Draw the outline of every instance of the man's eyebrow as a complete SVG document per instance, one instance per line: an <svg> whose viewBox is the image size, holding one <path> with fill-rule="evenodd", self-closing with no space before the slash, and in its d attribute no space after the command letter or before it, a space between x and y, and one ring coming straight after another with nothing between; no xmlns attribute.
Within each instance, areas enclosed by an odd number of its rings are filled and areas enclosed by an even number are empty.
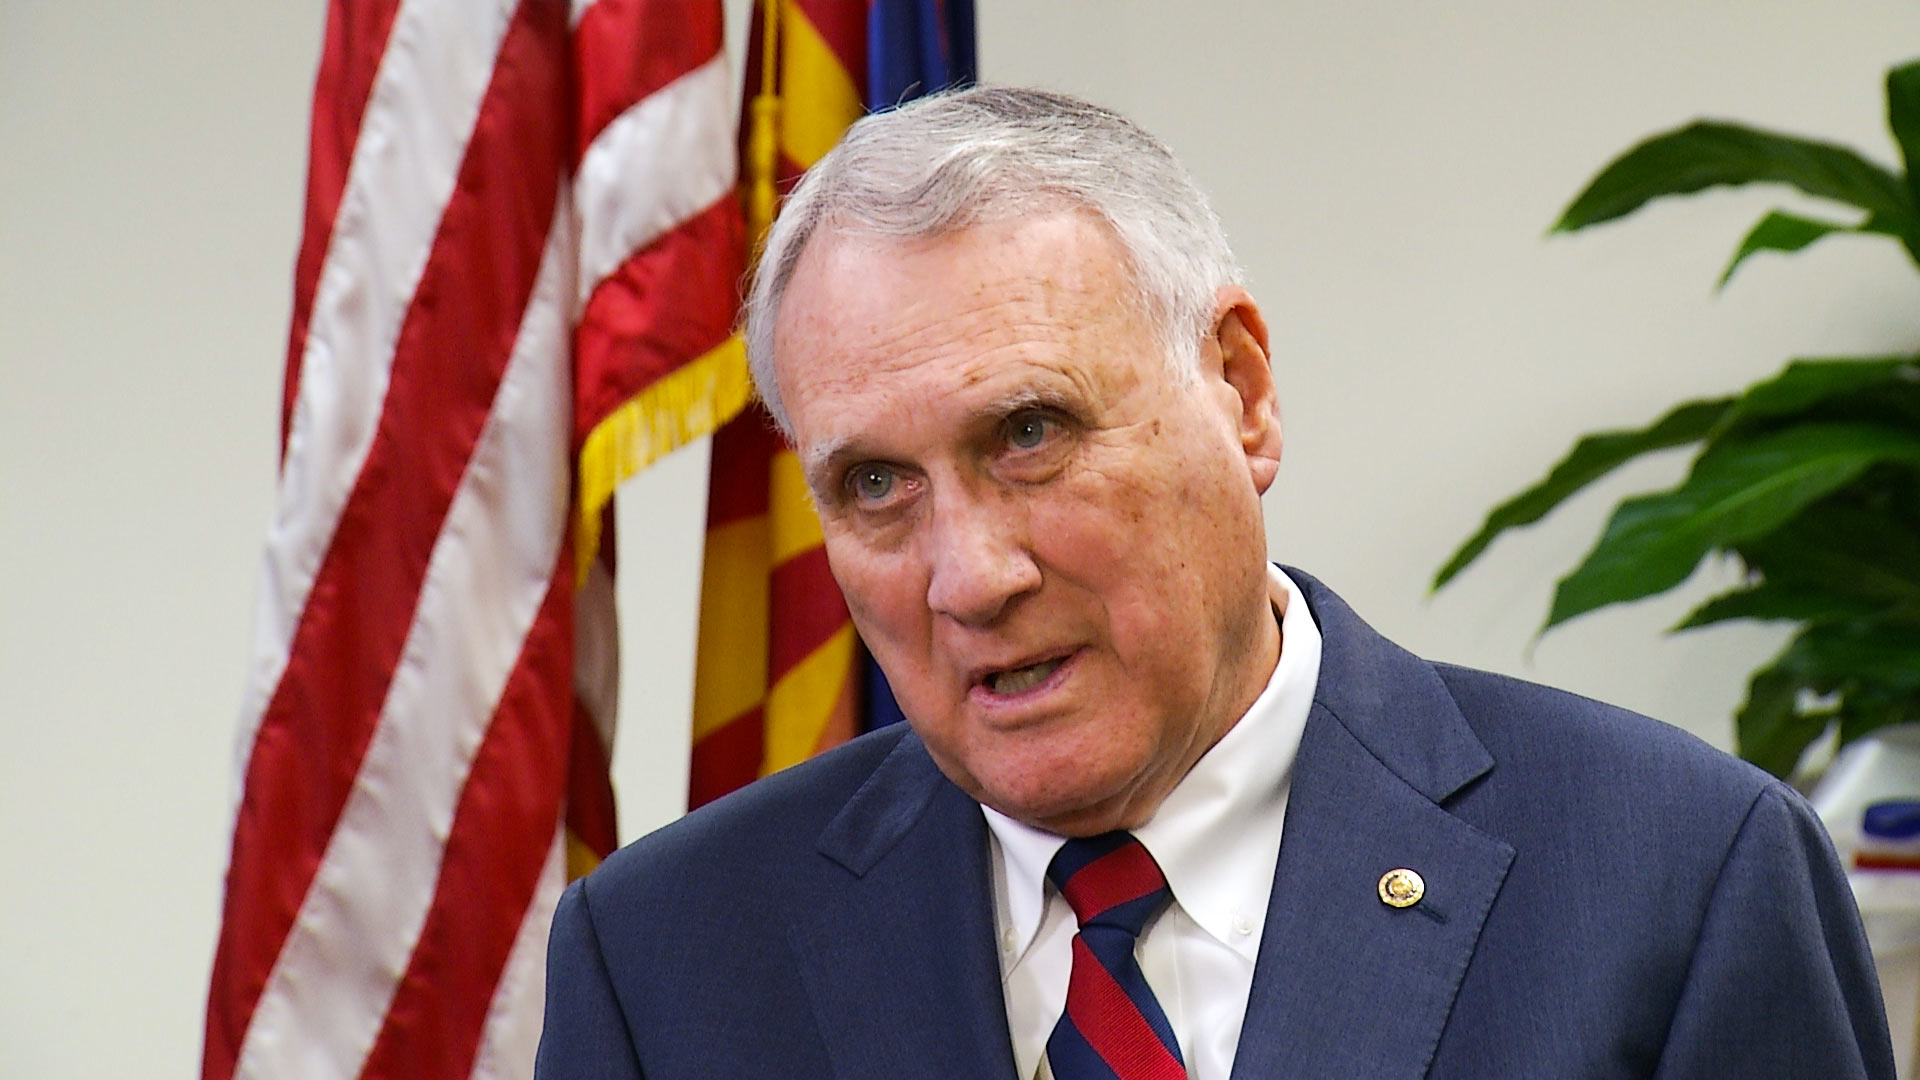
<svg viewBox="0 0 1920 1080"><path fill-rule="evenodd" d="M856 462L870 456L858 435L825 439L808 448L801 458L802 471L810 486L818 492L831 490L836 473ZM1029 384L1012 389L985 402L973 410L976 424L982 427L998 423L1008 417L1024 410L1039 408L1073 412L1073 397L1054 387Z"/></svg>
<svg viewBox="0 0 1920 1080"><path fill-rule="evenodd" d="M1059 392L1056 388L1029 384L1015 389L990 401L980 410L981 415L996 421L1028 409L1040 408L1069 411L1071 406L1070 396Z"/></svg>
<svg viewBox="0 0 1920 1080"><path fill-rule="evenodd" d="M808 484L817 494L832 491L832 477L861 455L858 446L853 440L845 438L835 438L824 441L809 448L801 458L802 472Z"/></svg>

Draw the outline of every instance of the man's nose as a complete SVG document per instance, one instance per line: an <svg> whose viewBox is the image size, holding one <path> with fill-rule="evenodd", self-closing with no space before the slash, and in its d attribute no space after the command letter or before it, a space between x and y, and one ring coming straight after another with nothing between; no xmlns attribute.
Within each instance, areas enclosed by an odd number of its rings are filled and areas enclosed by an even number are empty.
<svg viewBox="0 0 1920 1080"><path fill-rule="evenodd" d="M936 498L929 539L930 576L927 601L932 611L971 626L988 625L998 618L1012 600L1039 587L1042 577L1029 549L1025 517L1016 500L1001 493L968 492L948 492L944 498Z"/></svg>

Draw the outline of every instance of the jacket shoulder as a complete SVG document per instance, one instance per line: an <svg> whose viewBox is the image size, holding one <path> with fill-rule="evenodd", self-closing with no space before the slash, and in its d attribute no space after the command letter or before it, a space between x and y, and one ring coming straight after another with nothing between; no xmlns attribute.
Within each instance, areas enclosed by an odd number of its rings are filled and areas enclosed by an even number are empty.
<svg viewBox="0 0 1920 1080"><path fill-rule="evenodd" d="M709 882L711 887L731 890L746 884L745 878L776 874L796 858L812 854L831 820L909 734L902 724L863 736L722 797L630 843L610 856L587 880L596 900L604 893L638 898L665 888L681 896L696 882Z"/></svg>
<svg viewBox="0 0 1920 1080"><path fill-rule="evenodd" d="M554 923L574 941L591 943L566 952L566 962L581 965L587 952L614 999L643 1073L650 1076L774 1075L768 1063L780 1061L794 1075L824 1075L829 1067L788 938L793 911L816 909L826 902L821 881L844 875L821 850L822 836L842 809L910 735L892 730L872 733L715 801L625 846L571 888ZM688 1037L690 1032L725 1033L722 1039Z"/></svg>
<svg viewBox="0 0 1920 1080"><path fill-rule="evenodd" d="M1799 798L1771 775L1667 723L1589 698L1515 678L1438 662L1433 666L1466 719L1497 762L1500 783L1520 782L1544 796L1561 791L1573 796L1584 789L1610 802L1701 809L1712 806L1741 818L1765 790Z"/></svg>

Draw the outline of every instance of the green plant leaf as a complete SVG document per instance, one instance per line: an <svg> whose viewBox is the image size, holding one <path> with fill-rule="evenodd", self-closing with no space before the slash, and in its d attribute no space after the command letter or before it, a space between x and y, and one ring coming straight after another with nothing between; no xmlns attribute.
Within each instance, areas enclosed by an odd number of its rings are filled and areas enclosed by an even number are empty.
<svg viewBox="0 0 1920 1080"><path fill-rule="evenodd" d="M1725 431L1753 421L1781 418L1803 413L1829 401L1883 387L1920 385L1920 365L1912 355L1883 357L1807 359L1791 361L1777 376L1749 387L1726 413L1716 432Z"/></svg>
<svg viewBox="0 0 1920 1080"><path fill-rule="evenodd" d="M1770 182L1790 185L1811 196L1851 205L1875 214L1904 233L1912 230L1915 202L1901 177L1845 147L1721 122L1699 121L1641 142L1604 168L1566 209L1552 231L1569 232L1624 216L1657 197L1696 192L1712 186Z"/></svg>
<svg viewBox="0 0 1920 1080"><path fill-rule="evenodd" d="M1480 555L1496 536L1505 530L1537 521L1569 496L1636 456L1700 440L1726 415L1733 404L1733 398L1684 403L1644 429L1597 433L1581 438L1543 480L1491 510L1480 529L1457 550L1437 574L1431 588L1437 590Z"/></svg>
<svg viewBox="0 0 1920 1080"><path fill-rule="evenodd" d="M1780 777L1788 776L1806 747L1838 719L1842 745L1886 725L1920 720L1920 624L1870 619L1840 624L1818 624L1804 629L1769 665L1753 675L1747 700L1736 717L1736 739L1740 755ZM1799 711L1801 692L1839 696L1833 707L1809 712Z"/></svg>
<svg viewBox="0 0 1920 1080"><path fill-rule="evenodd" d="M1743 426L1801 414L1836 399L1894 385L1920 385L1920 365L1910 356L1793 360L1777 376L1752 386L1738 398L1686 402L1644 429L1603 432L1583 437L1543 480L1491 510L1480 529L1456 550L1437 574L1430 588L1439 589L1479 556L1501 532L1537 521L1573 494L1634 457L1738 429Z"/></svg>
<svg viewBox="0 0 1920 1080"><path fill-rule="evenodd" d="M1813 504L1783 526L1766 535L1737 545L1743 559L1763 575L1768 585L1852 597L1882 607L1920 611L1920 528L1869 508L1828 499Z"/></svg>
<svg viewBox="0 0 1920 1080"><path fill-rule="evenodd" d="M1886 81L1889 126L1902 154L1910 197L1920 204L1920 179L1915 176L1915 167L1920 164L1920 61L1890 69Z"/></svg>
<svg viewBox="0 0 1920 1080"><path fill-rule="evenodd" d="M1920 694L1920 626L1886 620L1863 619L1849 622L1809 626L1791 645L1784 662L1805 684L1826 692L1864 687L1871 692L1896 697Z"/></svg>
<svg viewBox="0 0 1920 1080"><path fill-rule="evenodd" d="M1672 629L1678 631L1736 619L1810 621L1848 619L1871 615L1886 608L1887 603L1809 586L1765 582L1721 595L1703 603Z"/></svg>
<svg viewBox="0 0 1920 1080"><path fill-rule="evenodd" d="M1747 698L1735 717L1736 747L1740 756L1779 777L1785 778L1790 774L1806 748L1827 729L1829 718L1800 714L1797 708L1799 681L1777 661L1753 675Z"/></svg>
<svg viewBox="0 0 1920 1080"><path fill-rule="evenodd" d="M1881 728L1920 720L1920 700L1862 690L1846 694L1838 711L1840 726L1841 746Z"/></svg>
<svg viewBox="0 0 1920 1080"><path fill-rule="evenodd" d="M1899 237L1899 231L1889 227L1884 218L1870 215L1865 221L1854 225L1816 220L1774 210L1768 214L1748 233L1716 284L1716 288L1724 287L1737 269L1748 257L1762 251L1789 253L1798 252L1818 240L1835 233L1874 233Z"/></svg>
<svg viewBox="0 0 1920 1080"><path fill-rule="evenodd" d="M1686 481L1674 490L1627 500L1617 508L1600 540L1580 566L1559 582L1545 629L1606 604L1641 598L1668 589L1686 578L1703 555L1717 547L1764 534L1794 517L1803 507L1837 489L1876 461L1902 461L1920 469L1920 433L1866 424L1803 424L1751 440L1720 443L1703 452Z"/></svg>

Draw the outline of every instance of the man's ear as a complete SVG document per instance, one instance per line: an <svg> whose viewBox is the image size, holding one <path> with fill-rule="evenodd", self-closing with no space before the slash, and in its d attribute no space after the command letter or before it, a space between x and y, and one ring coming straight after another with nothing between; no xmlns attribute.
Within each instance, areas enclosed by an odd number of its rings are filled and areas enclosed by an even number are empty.
<svg viewBox="0 0 1920 1080"><path fill-rule="evenodd" d="M1238 397L1238 434L1257 492L1264 493L1275 479L1283 446L1276 391L1272 376L1267 325L1251 296L1240 286L1225 286L1217 293L1213 334L1219 350L1222 378Z"/></svg>

